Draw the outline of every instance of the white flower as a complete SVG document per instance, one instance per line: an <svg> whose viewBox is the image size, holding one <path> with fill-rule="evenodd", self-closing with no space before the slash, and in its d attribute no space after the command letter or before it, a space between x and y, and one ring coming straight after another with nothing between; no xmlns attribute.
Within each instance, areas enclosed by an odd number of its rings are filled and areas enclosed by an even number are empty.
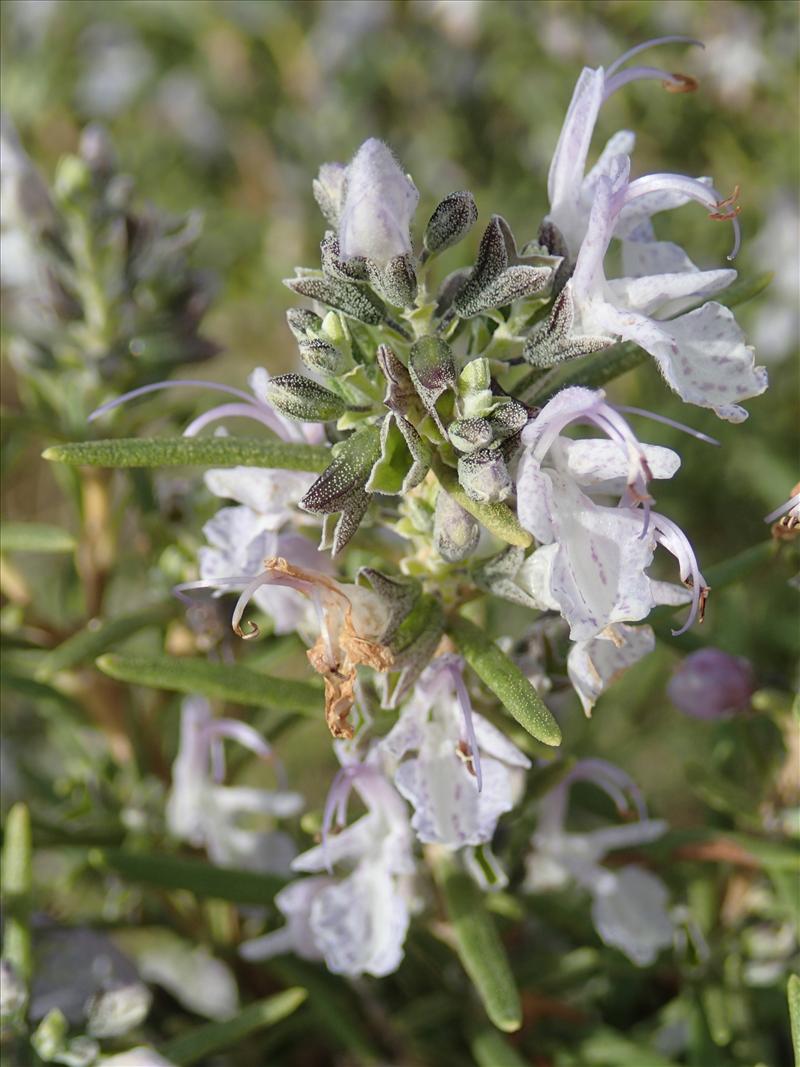
<svg viewBox="0 0 800 1067"><path fill-rule="evenodd" d="M655 635L649 626L628 626L621 623L609 626L595 638L574 643L568 655L567 662L568 676L581 701L585 714L589 716L595 703L608 686L634 663L652 651L655 646Z"/></svg>
<svg viewBox="0 0 800 1067"><path fill-rule="evenodd" d="M601 865L609 851L654 841L668 829L664 821L647 819L638 791L626 774L612 765L600 760L587 760L578 763L564 780L541 802L539 824L532 839L533 851L527 858L525 888L532 893L561 888L573 881L592 895L592 918L601 940L625 953L637 966L647 966L655 960L660 950L672 944L675 927L667 909L668 891L659 878L631 864L613 871ZM591 781L610 795L620 811L627 807L625 795L630 792L639 811L639 821L580 833L565 830L567 799L570 784L579 779Z"/></svg>
<svg viewBox="0 0 800 1067"><path fill-rule="evenodd" d="M649 67L636 67L620 70L623 64L635 55L651 47L672 42L699 43L683 36L670 36L645 42L627 52L608 68L584 68L576 85L551 163L548 178L549 213L546 219L557 227L567 246L568 258L573 262L583 241L598 179L607 173L611 161L620 154L628 155L634 150L635 136L631 131L618 131L608 142L594 167L586 174L586 163L594 129L601 106L617 89L635 80L656 78L671 92L692 91L697 84L690 78ZM686 200L681 200L669 206L678 206Z"/></svg>
<svg viewBox="0 0 800 1067"><path fill-rule="evenodd" d="M363 143L347 168L344 178L344 193L339 224L339 243L342 259L365 258L384 267L391 259L411 253L410 224L419 199L419 193L411 180L403 171L389 148L379 140L372 138Z"/></svg>
<svg viewBox="0 0 800 1067"><path fill-rule="evenodd" d="M661 317L674 311L675 302L704 297L729 284L733 277L731 271L699 271L694 268L607 281L602 264L623 207L651 194L672 191L703 203L714 217L734 219L734 210L710 185L678 175L654 174L628 182L629 162L626 156L616 156L607 175L598 180L586 235L580 250L573 275L566 285L564 299L574 320L570 327L578 335L634 341L654 357L666 381L685 401L713 409L718 416L733 422L743 421L748 414L737 402L763 393L767 386L766 369L754 366L754 354L728 307L712 302L668 320Z"/></svg>
<svg viewBox="0 0 800 1067"><path fill-rule="evenodd" d="M523 432L524 451L517 476L518 512L522 526L533 534L540 545L523 565L515 580L545 610L558 610L570 625L570 639L581 643L600 636L611 624L643 620L657 603L675 603L673 587L652 581L646 573L659 543L678 558L682 579L690 584L692 605L687 627L701 611L705 584L690 545L679 529L663 516L650 510L649 478L673 476L680 459L670 449L641 445L619 413L605 402L602 392L573 386L557 394ZM611 439L573 442L559 435L573 421L587 422L603 430ZM597 502L595 496L617 498L614 506Z"/></svg>
<svg viewBox="0 0 800 1067"><path fill-rule="evenodd" d="M324 958L329 971L354 977L365 974L381 977L395 971L403 958L403 946L409 922L409 878L414 872L412 841L405 805L386 778L370 763L345 765L333 785L327 806L323 842L295 859L293 869L312 873L330 871L339 864L349 872L343 877L316 876L291 885L276 896L276 903L287 918L286 928L241 946L242 954L251 959L262 959L290 949L307 958ZM334 836L328 833L335 810L343 823L349 788L354 788L368 809L366 814Z"/></svg>
<svg viewBox="0 0 800 1067"><path fill-rule="evenodd" d="M246 724L235 720L214 719L208 702L198 696L185 699L182 707L179 751L172 769L172 786L166 805L167 826L172 835L198 848L205 848L212 862L223 867L239 867L266 872L285 873L295 850L290 837L272 829L275 819L289 817L301 810L303 802L301 795L281 789L270 791L256 788L224 786L214 780L215 775L220 780L224 772L223 737L235 739L265 760L273 759L271 750L259 734ZM270 829L252 829L241 825L244 820L265 824Z"/></svg>
<svg viewBox="0 0 800 1067"><path fill-rule="evenodd" d="M485 718L473 713L461 674L464 665L458 656L444 655L435 659L418 680L411 700L405 705L395 726L379 744L379 752L393 774L396 788L415 808L411 824L421 842L441 844L454 849L491 841L500 815L512 809L524 785L524 770L530 766L528 758Z"/></svg>

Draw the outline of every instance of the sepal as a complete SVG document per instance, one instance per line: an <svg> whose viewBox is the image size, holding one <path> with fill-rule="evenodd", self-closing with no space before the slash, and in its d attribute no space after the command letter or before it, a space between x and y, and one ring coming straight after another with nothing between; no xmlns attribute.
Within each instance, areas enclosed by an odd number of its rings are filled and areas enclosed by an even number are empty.
<svg viewBox="0 0 800 1067"><path fill-rule="evenodd" d="M441 488L437 496L434 524L434 547L445 562L454 563L464 560L474 551L480 538L480 525L474 517L464 509Z"/></svg>
<svg viewBox="0 0 800 1067"><path fill-rule="evenodd" d="M301 275L294 278L284 280L284 284L295 293L317 301L350 317L369 325L378 325L384 321L385 311L383 303L366 288L327 277L311 275Z"/></svg>
<svg viewBox="0 0 800 1067"><path fill-rule="evenodd" d="M452 351L446 341L433 336L429 336L420 339L413 345L410 353L408 370L416 391L426 410L436 424L443 437L447 434L437 407L437 402L446 393L455 391L457 380Z"/></svg>
<svg viewBox="0 0 800 1067"><path fill-rule="evenodd" d="M412 256L407 254L394 257L385 264L380 264L366 260L366 276L372 288L388 303L396 307L409 308L413 306L417 295L417 279Z"/></svg>
<svg viewBox="0 0 800 1067"><path fill-rule="evenodd" d="M424 248L428 255L435 255L459 242L469 231L477 220L478 212L473 196L468 190L450 193L438 204L428 222L423 239Z"/></svg>
<svg viewBox="0 0 800 1067"><path fill-rule="evenodd" d="M513 486L502 452L496 448L484 448L460 457L458 463L458 480L469 498L477 503L495 503L505 500L511 493Z"/></svg>
<svg viewBox="0 0 800 1067"><path fill-rule="evenodd" d="M347 405L339 396L310 379L298 374L288 373L271 378L266 385L267 400L278 412L291 419L306 422L327 422L337 419L347 411Z"/></svg>

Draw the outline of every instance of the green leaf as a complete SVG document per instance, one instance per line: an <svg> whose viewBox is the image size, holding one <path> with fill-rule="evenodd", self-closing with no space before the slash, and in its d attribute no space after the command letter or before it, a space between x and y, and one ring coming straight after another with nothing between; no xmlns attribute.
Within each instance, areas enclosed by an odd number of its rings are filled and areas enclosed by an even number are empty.
<svg viewBox="0 0 800 1067"><path fill-rule="evenodd" d="M101 440L50 446L43 454L43 459L79 466L83 465L116 468L183 466L228 467L236 465L317 472L324 469L331 457L328 447L255 439L229 437L179 438Z"/></svg>
<svg viewBox="0 0 800 1067"><path fill-rule="evenodd" d="M492 919L485 907L482 894L469 876L457 867L451 856L442 850L432 855L434 874L443 896L446 910L454 930L458 955L478 993L491 1022L500 1030L511 1032L518 1030L522 1022L521 1003L505 950Z"/></svg>
<svg viewBox="0 0 800 1067"><path fill-rule="evenodd" d="M519 669L482 630L462 616L452 616L448 622L447 630L466 660L482 681L498 698L509 713L536 739L547 745L556 746L561 743L561 731L554 717L524 674Z"/></svg>
<svg viewBox="0 0 800 1067"><path fill-rule="evenodd" d="M449 467L434 456L433 469L441 485L451 497L473 516L491 533L508 544L524 547L531 545L533 540L530 534L522 528L514 513L504 503L479 503L470 499L460 484L456 471Z"/></svg>
<svg viewBox="0 0 800 1067"><path fill-rule="evenodd" d="M497 1031L486 1028L477 1032L471 1040L471 1051L478 1067L526 1067L526 1063Z"/></svg>
<svg viewBox="0 0 800 1067"><path fill-rule="evenodd" d="M757 296L769 286L774 277L774 272L769 271L753 276L738 277L736 281L724 291L714 296L716 302L731 308L735 307Z"/></svg>
<svg viewBox="0 0 800 1067"><path fill-rule="evenodd" d="M197 896L229 901L236 904L263 905L269 903L286 881L277 876L227 868L217 868L203 860L158 854L147 854L118 849L94 849L89 854L90 863L101 870L112 871L129 882L170 890L188 890Z"/></svg>
<svg viewBox="0 0 800 1067"><path fill-rule="evenodd" d="M319 1027L325 1030L336 1043L347 1049L353 1062L357 1064L385 1063L385 1057L380 1054L364 1030L364 1012L354 1005L352 993L340 979L317 966L290 956L285 956L266 961L265 966L269 972L283 982L301 985L307 990L309 996L308 1007Z"/></svg>
<svg viewBox="0 0 800 1067"><path fill-rule="evenodd" d="M580 1046L581 1060L581 1067L646 1067L676 1067L675 1061L664 1057L651 1046L643 1041L633 1040L610 1028L600 1027Z"/></svg>
<svg viewBox="0 0 800 1067"><path fill-rule="evenodd" d="M214 1053L234 1046L251 1034L274 1025L295 1012L308 996L306 989L294 987L248 1006L233 1018L222 1022L203 1025L173 1040L161 1049L162 1056L180 1067L187 1067Z"/></svg>
<svg viewBox="0 0 800 1067"><path fill-rule="evenodd" d="M789 978L787 991L792 1044L795 1061L795 1067L800 1067L800 977L792 973Z"/></svg>
<svg viewBox="0 0 800 1067"><path fill-rule="evenodd" d="M70 553L76 548L75 538L67 531L53 525L41 523L4 522L0 524L0 550L9 552Z"/></svg>
<svg viewBox="0 0 800 1067"><path fill-rule="evenodd" d="M241 666L207 662L206 660L164 656L140 657L106 654L97 659L97 665L102 672L119 681L228 701L251 706L287 710L314 716L321 713L323 702L322 689L307 682L275 678Z"/></svg>
<svg viewBox="0 0 800 1067"><path fill-rule="evenodd" d="M32 969L31 938L29 919L31 902L30 897L32 881L32 844L30 815L26 804L17 803L9 811L5 822L2 855L2 896L4 916L3 957L9 961L20 978L26 982L30 981Z"/></svg>
<svg viewBox="0 0 800 1067"><path fill-rule="evenodd" d="M70 637L60 645L44 655L35 673L36 680L49 681L56 673L96 659L103 652L145 628L158 625L170 619L177 612L177 602L168 602L160 605L144 609L126 616L90 625Z"/></svg>

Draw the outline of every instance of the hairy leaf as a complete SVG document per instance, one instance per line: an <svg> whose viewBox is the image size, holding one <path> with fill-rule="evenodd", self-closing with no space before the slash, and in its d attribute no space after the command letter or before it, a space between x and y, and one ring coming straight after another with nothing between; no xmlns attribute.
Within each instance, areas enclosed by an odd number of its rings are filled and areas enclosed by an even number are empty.
<svg viewBox="0 0 800 1067"><path fill-rule="evenodd" d="M304 444L292 444L279 441L230 437L178 438L139 438L93 441L52 446L43 453L44 459L76 466L97 466L115 468L186 466L221 467L246 466L316 472L323 470L330 458L329 447Z"/></svg>

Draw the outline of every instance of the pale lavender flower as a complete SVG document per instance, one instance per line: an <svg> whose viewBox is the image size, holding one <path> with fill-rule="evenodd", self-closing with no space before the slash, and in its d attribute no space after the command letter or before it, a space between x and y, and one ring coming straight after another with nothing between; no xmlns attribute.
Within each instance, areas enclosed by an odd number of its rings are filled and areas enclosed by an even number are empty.
<svg viewBox="0 0 800 1067"><path fill-rule="evenodd" d="M681 711L693 717L707 719L727 718L747 709L755 687L755 677L751 662L741 657L733 656L715 648L706 648L688 655L679 665L668 684L667 693L671 702Z"/></svg>
<svg viewBox="0 0 800 1067"><path fill-rule="evenodd" d="M586 715L590 716L595 703L608 686L637 661L653 651L655 644L655 636L650 626L631 626L623 624L615 624L607 627L602 634L590 639L574 643L567 657L567 670L570 681L580 700Z"/></svg>
<svg viewBox="0 0 800 1067"><path fill-rule="evenodd" d="M407 255L411 252L410 224L419 199L419 193L411 180L404 172L387 146L374 137L363 143L347 168L344 178L341 211L338 225L340 250L343 259L363 258L383 267L395 257Z"/></svg>
<svg viewBox="0 0 800 1067"><path fill-rule="evenodd" d="M421 842L441 844L452 849L491 842L499 817L513 807L524 787L524 771L531 765L527 757L487 720L473 712L462 676L463 662L460 657L448 654L436 658L419 679L395 726L377 747L389 772L393 774L396 788L415 808L411 824Z"/></svg>
<svg viewBox="0 0 800 1067"><path fill-rule="evenodd" d="M291 838L273 828L275 820L297 814L303 806L302 797L281 787L275 790L221 785L224 774L223 738L232 738L266 761L273 761L272 749L252 727L237 720L213 718L208 702L198 696L185 699L182 707L179 751L172 769L172 785L166 807L167 826L173 836L198 848L205 848L211 861L221 867L238 867L265 872L286 873L295 850ZM249 829L241 825L243 818L255 818L269 825L269 829Z"/></svg>
<svg viewBox="0 0 800 1067"><path fill-rule="evenodd" d="M576 85L551 163L548 178L548 193L550 208L546 221L555 225L566 243L569 260L574 261L583 241L598 180L607 173L611 161L619 154L629 155L633 149L636 137L629 131L619 131L608 142L594 167L586 175L586 164L593 133L601 106L618 89L632 81L656 78L671 92L684 92L696 89L696 83L685 75L673 74L656 68L637 66L623 70L619 69L633 56L654 46L675 42L702 45L689 37L670 36L648 41L628 51L608 68L584 68Z"/></svg>
<svg viewBox="0 0 800 1067"><path fill-rule="evenodd" d="M766 369L754 365L754 350L748 346L731 310L713 301L669 320L661 317L674 311L676 302L700 299L728 285L735 275L729 271L675 270L608 281L604 272L604 258L623 208L653 194L675 193L702 203L714 217L735 219L735 209L708 184L678 175L653 174L630 182L628 157L617 156L597 183L588 228L572 275L562 297L571 317L570 330L577 336L633 341L654 357L666 381L686 402L713 409L718 416L733 422L743 421L748 414L737 402L763 393L767 386ZM738 228L734 253L738 244Z"/></svg>
<svg viewBox="0 0 800 1067"><path fill-rule="evenodd" d="M344 764L332 788L326 808L324 843L295 858L292 869L316 875L284 889L275 902L288 919L286 929L244 944L240 951L249 959L263 959L290 949L307 958L323 957L330 972L356 977L365 973L379 978L395 971L403 958L403 947L410 916L410 880L415 868L406 806L394 788L372 762ZM348 794L354 788L367 808L367 813L335 835L328 832L335 816L341 826L345 822ZM330 872L335 867L342 869L345 875L334 877L317 872ZM336 746L340 758L347 759L346 749Z"/></svg>
<svg viewBox="0 0 800 1067"><path fill-rule="evenodd" d="M692 609L684 629L700 614L705 583L687 539L670 520L650 510L649 479L672 477L680 460L670 449L640 444L621 415L605 401L603 392L573 386L557 394L522 433L524 449L517 475L517 508L521 524L535 537L539 546L523 565L515 579L543 610L557 610L569 622L572 641L588 641L602 634L611 624L642 621L657 604L692 601ZM682 580L691 584L691 596L664 583L653 582L646 573L659 543L678 558ZM609 440L569 441L560 434L572 422L587 422L607 433ZM615 507L596 501L596 496L616 498Z"/></svg>
<svg viewBox="0 0 800 1067"><path fill-rule="evenodd" d="M650 842L663 835L668 827L664 821L648 819L639 791L626 773L603 760L586 760L578 763L562 782L544 798L539 807L539 822L532 840L533 849L526 862L525 887L530 893L561 889L573 882L591 894L593 922L600 938L607 944L620 950L637 966L646 966L654 962L659 952L673 943L675 926L668 910L668 891L660 879L638 866L629 865L613 870L602 865L609 852ZM568 831L565 827L569 787L577 780L591 781L610 795L620 812L627 810L629 794L639 814L638 821L579 833Z"/></svg>

